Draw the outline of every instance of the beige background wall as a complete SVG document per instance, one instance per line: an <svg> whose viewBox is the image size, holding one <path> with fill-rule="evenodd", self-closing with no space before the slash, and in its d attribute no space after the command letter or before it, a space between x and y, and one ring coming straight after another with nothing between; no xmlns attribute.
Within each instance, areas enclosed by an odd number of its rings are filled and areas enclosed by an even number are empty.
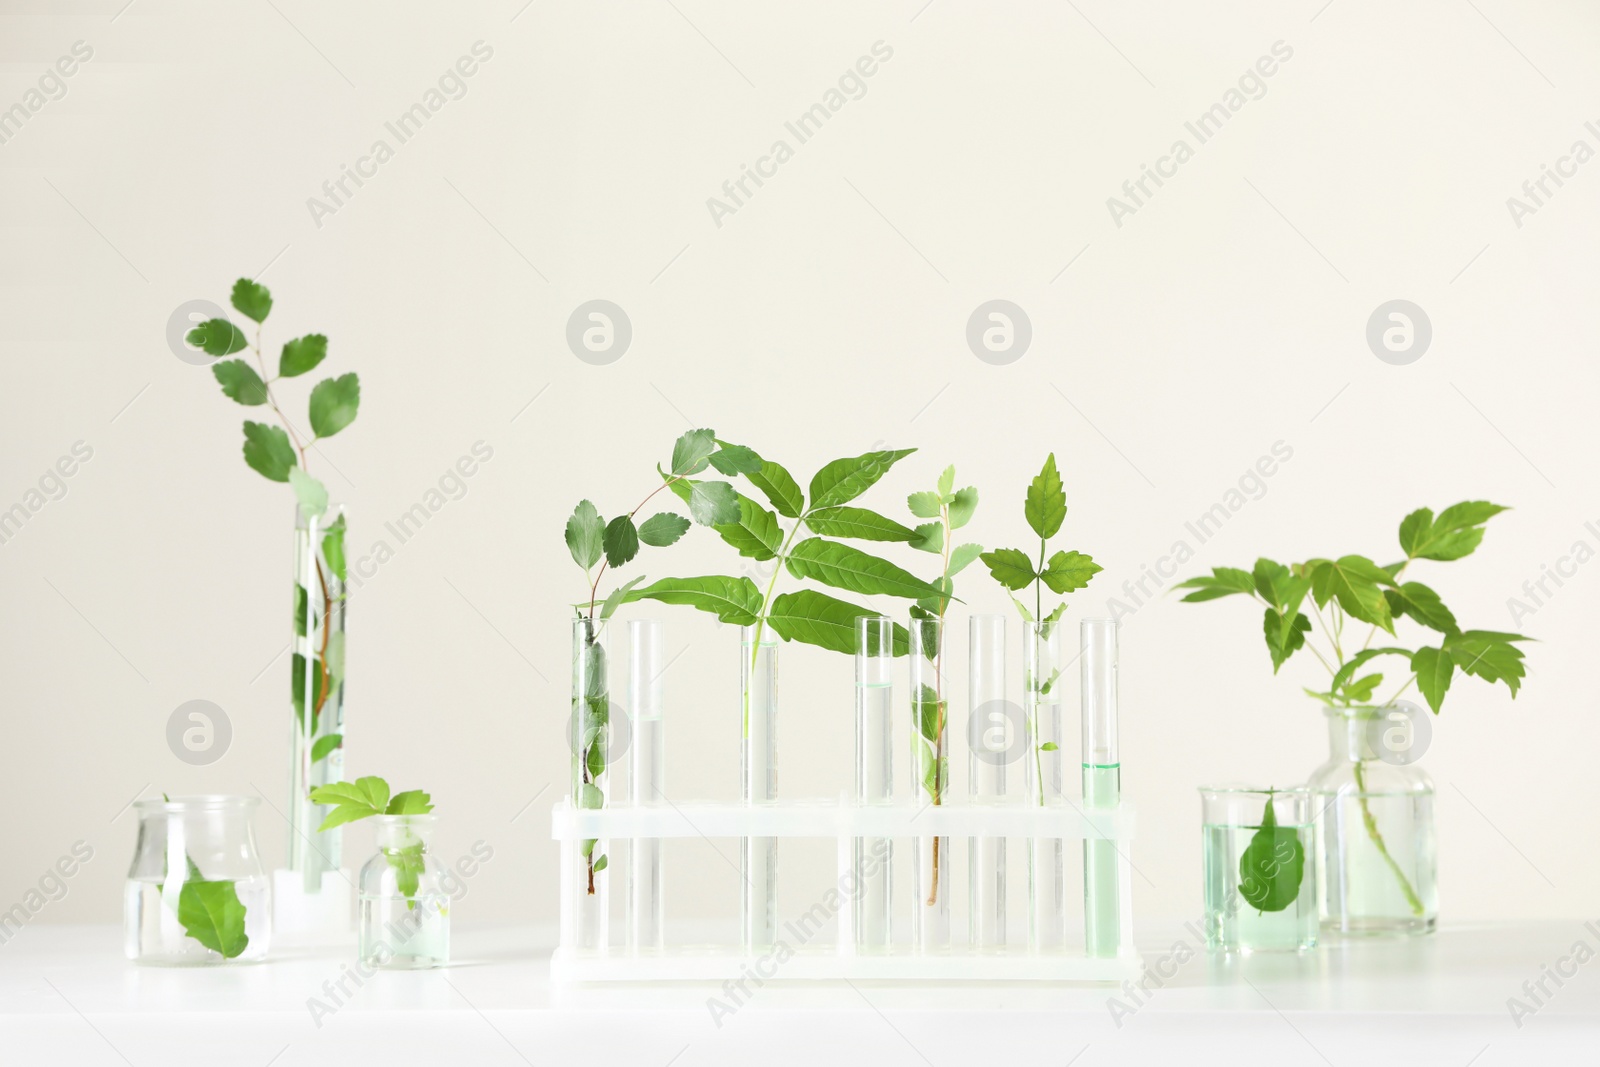
<svg viewBox="0 0 1600 1067"><path fill-rule="evenodd" d="M1392 555L1396 523L1411 508L1480 497L1511 505L1475 559L1432 571L1456 612L1482 628L1510 628L1507 601L1581 542L1599 549L1592 316L1600 163L1586 163L1518 226L1506 200L1583 142L1600 149L1600 17L1581 3L1007 4L933 3L313 4L7 2L0 12L0 109L19 102L78 40L94 52L0 149L0 508L18 503L77 441L93 454L0 550L7 818L0 907L9 907L80 838L96 855L38 921L114 921L134 830L129 800L161 791L259 791L281 807L285 784L291 496L240 462L238 409L163 339L173 310L258 273L276 296L268 343L319 330L332 338L327 370L362 374L362 415L317 458L364 549L481 440L493 457L362 589L351 610L350 766L435 793L450 856L480 837L496 846L464 917L552 921L557 890L546 808L562 786L566 602L582 592L559 532L582 494L612 515L644 493L677 433L702 424L778 458L804 479L827 459L884 446L920 448L864 501L893 515L949 461L983 493L971 536L992 546L1021 540L1020 492L1049 449L1060 459L1071 500L1067 538L1106 565L1071 617L1093 614L1185 538L1199 567L1345 551ZM1438 782L1442 897L1447 920L1593 914L1596 888L1593 657L1600 564L1583 563L1523 624L1539 638L1523 697L1458 680L1426 762ZM1143 913L1189 917L1200 908L1196 785L1212 778L1292 782L1325 756L1306 660L1271 678L1253 613L1236 604L1190 607L1166 596L1138 609L1124 630L1125 784L1143 809L1136 895ZM729 632L671 610L670 782L676 796L735 796L737 672ZM849 664L798 646L783 652L782 791L829 796L850 783ZM230 752L208 768L181 764L164 740L172 709L199 697L223 706L235 731ZM1407 367L1381 363L1364 341L1367 317L1393 298L1416 302L1432 321L1432 347ZM674 903L687 916L728 912L737 875L698 842L674 852ZM576 359L563 335L574 308L599 297L625 308L634 336L622 359L601 367ZM974 308L994 298L1025 308L1034 339L1014 364L980 362L963 336ZM1185 531L1279 441L1293 457L1204 545ZM893 54L805 145L784 130L881 41ZM479 42L493 53L404 145L385 130ZM1185 130L1279 42L1293 53L1204 145ZM1106 202L1181 137L1195 153L1119 227ZM705 202L782 137L794 154L720 226ZM737 566L716 539L701 531L636 573L708 573ZM385 139L394 153L332 213L315 218L307 202ZM965 588L974 609L1002 610L1005 599L975 568ZM257 826L268 857L282 857L283 822L264 805Z"/></svg>

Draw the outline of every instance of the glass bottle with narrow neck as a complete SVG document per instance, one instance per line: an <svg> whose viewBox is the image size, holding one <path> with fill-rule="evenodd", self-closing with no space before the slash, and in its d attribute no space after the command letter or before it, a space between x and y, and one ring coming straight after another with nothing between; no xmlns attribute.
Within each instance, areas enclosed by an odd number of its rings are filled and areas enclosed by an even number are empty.
<svg viewBox="0 0 1600 1067"><path fill-rule="evenodd" d="M1112 619L1087 619L1081 623L1082 742L1082 793L1086 809L1110 809L1120 804L1120 763L1118 739L1118 657L1117 640L1118 624ZM1085 951L1090 958L1111 958L1121 953L1123 895L1121 856L1114 840L1089 838L1084 841L1085 925Z"/></svg>

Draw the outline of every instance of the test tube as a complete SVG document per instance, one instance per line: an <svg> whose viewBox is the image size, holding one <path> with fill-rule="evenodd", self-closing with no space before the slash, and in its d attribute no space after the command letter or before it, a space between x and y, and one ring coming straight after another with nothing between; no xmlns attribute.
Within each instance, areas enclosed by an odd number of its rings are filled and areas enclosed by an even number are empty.
<svg viewBox="0 0 1600 1067"><path fill-rule="evenodd" d="M892 741L894 622L886 616L865 616L856 619L856 689L855 798L858 805L885 805L893 802ZM853 871L857 886L852 898L854 937L858 951L887 951L892 943L892 839L883 838L855 838L853 845Z"/></svg>
<svg viewBox="0 0 1600 1067"><path fill-rule="evenodd" d="M1120 803L1120 770L1117 711L1117 622L1112 619L1086 619L1081 622L1082 754L1083 801L1086 809L1113 809ZM1091 958L1110 958L1120 955L1122 927L1122 859L1115 841L1092 835L1084 840L1084 880L1085 952Z"/></svg>
<svg viewBox="0 0 1600 1067"><path fill-rule="evenodd" d="M629 803L637 808L664 805L664 759L662 721L663 696L661 677L664 668L662 623L654 620L633 620L629 622L630 659L629 692L633 709L629 787ZM661 951L664 946L664 907L662 877L662 840L658 838L636 838L631 841L626 902L626 947L633 953Z"/></svg>
<svg viewBox="0 0 1600 1067"><path fill-rule="evenodd" d="M969 797L974 804L993 804L1003 802L1007 792L1007 764L1013 756L1013 727L1005 699L1005 615L976 613L969 618L969 674L968 767ZM978 950L998 950L1006 944L1007 850L1005 836L969 837L969 941Z"/></svg>

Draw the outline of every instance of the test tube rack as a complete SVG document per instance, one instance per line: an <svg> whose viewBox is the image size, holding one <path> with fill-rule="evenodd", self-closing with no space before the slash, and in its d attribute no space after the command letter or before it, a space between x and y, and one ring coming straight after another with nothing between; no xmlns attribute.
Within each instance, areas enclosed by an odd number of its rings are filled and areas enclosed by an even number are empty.
<svg viewBox="0 0 1600 1067"><path fill-rule="evenodd" d="M1135 831L1135 811L1127 800L1108 808L1011 804L860 805L852 801L797 800L763 804L687 802L661 806L616 806L580 810L564 798L552 810L552 837L561 844L561 943L552 956L551 976L554 983L694 981L721 982L754 974L767 978L810 980L1118 982L1138 976L1143 966L1132 942L1129 846ZM841 883L851 869L856 839L888 838L907 848L912 837L1090 840L1113 841L1120 858L1120 955L1095 958L1068 950L1035 953L1026 943L976 950L959 943L937 953L912 952L905 944L869 951L857 951L848 901L837 908L838 933L833 943L787 937L792 921L780 924L780 939L789 952L768 945L751 950L735 945L667 945L663 950L633 953L616 944L580 950L575 947L573 901L582 867L581 842L598 838L618 846L631 839L748 837L835 839Z"/></svg>

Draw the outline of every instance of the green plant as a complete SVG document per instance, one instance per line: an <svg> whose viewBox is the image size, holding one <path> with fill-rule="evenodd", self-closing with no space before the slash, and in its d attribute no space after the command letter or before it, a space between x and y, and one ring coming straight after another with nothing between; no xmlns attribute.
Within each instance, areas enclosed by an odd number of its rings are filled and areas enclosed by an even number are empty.
<svg viewBox="0 0 1600 1067"><path fill-rule="evenodd" d="M1529 639L1517 633L1460 629L1455 616L1429 585L1402 579L1416 560L1450 562L1469 556L1483 540L1486 521L1508 508L1483 501L1466 501L1434 514L1430 508L1419 508L1403 518L1397 534L1403 559L1382 566L1362 555L1312 559L1286 565L1261 557L1251 570L1216 566L1210 575L1188 579L1174 588L1193 590L1181 598L1186 602L1201 602L1236 595L1246 596L1264 606L1263 631L1274 674L1301 648L1309 648L1330 675L1328 689L1304 691L1331 707L1392 706L1414 683L1437 715L1457 671L1489 683L1504 682L1515 699L1525 674L1524 655L1515 643ZM1366 801L1363 760L1356 760L1355 771L1365 826L1374 845L1399 880L1412 911L1420 915L1424 907L1386 846ZM1409 674L1387 701L1374 698L1385 677L1378 672L1356 675L1370 662L1381 657L1401 657ZM1370 646L1379 631L1396 637L1395 623L1404 617L1437 636L1432 644ZM1352 619L1371 626L1359 648L1347 647L1345 624ZM1320 649L1310 641L1313 618L1328 646Z"/></svg>
<svg viewBox="0 0 1600 1067"><path fill-rule="evenodd" d="M319 826L319 832L357 820L379 815L421 815L433 812L430 793L420 790L409 790L391 795L388 783L382 777L364 776L353 782L338 782L316 787L311 791L310 799L319 804L335 806ZM407 901L408 910L415 907L415 897L425 865L423 841L414 839L394 848L381 850L396 873L397 886Z"/></svg>
<svg viewBox="0 0 1600 1067"><path fill-rule="evenodd" d="M1045 587L1060 596L1085 588L1102 568L1087 554L1074 550L1059 550L1047 557L1049 540L1059 533L1068 511L1063 484L1052 452L1025 492L1024 519L1039 541L1037 563L1024 550L1011 548L998 549L983 553L980 557L996 581L1005 588L1025 624L1033 625L1037 619L1039 640L1047 640L1067 608L1065 599L1046 615L1042 595ZM1059 668L1048 678L1025 677L1027 731L1039 803L1044 803L1044 778L1041 765L1041 752L1055 750L1055 742L1038 742L1038 707L1050 694L1059 680ZM1014 595L1032 584L1034 594L1032 611Z"/></svg>
<svg viewBox="0 0 1600 1067"><path fill-rule="evenodd" d="M207 880L193 859L185 852L186 877L179 891L177 903L177 917L186 934L207 948L220 954L226 959L236 958L248 947L249 939L245 931L247 908L237 894L236 883L232 880ZM164 883L157 883L157 891L164 896ZM163 800L170 803L170 798L163 792Z"/></svg>
<svg viewBox="0 0 1600 1067"><path fill-rule="evenodd" d="M1305 856L1304 847L1297 828L1279 826L1272 799L1273 791L1269 789L1261 824L1240 857L1239 895L1261 913L1283 911L1297 899L1303 878Z"/></svg>
<svg viewBox="0 0 1600 1067"><path fill-rule="evenodd" d="M261 341L262 326L274 305L269 289L249 279L239 278L232 289L232 307L256 325L251 339L228 318L212 318L189 330L186 341L219 360L210 367L225 396L245 407L269 407L280 426L245 420L243 454L246 464L269 480L289 483L306 515L319 517L328 509L329 495L325 485L309 473L307 452L317 441L336 435L356 419L360 401L360 383L356 373L322 379L309 393L307 416L310 435L297 428L280 405L274 386L284 379L299 377L318 367L327 356L328 337L310 333L283 344L275 373L269 372ZM312 672L311 734L315 735L323 707L341 684L343 649L330 646L330 628L323 628L322 643L309 663L305 655L295 651L292 664L293 699L297 717L304 727L306 674ZM322 555L340 584L347 579L344 547L345 525L342 515L323 532ZM308 589L297 585L296 624L299 635L305 637L310 610ZM343 742L339 735L332 734L316 739L311 762L320 761ZM343 598L331 595L329 577L320 558L315 564L324 606ZM255 358L255 367L244 358L222 359L248 349Z"/></svg>
<svg viewBox="0 0 1600 1067"><path fill-rule="evenodd" d="M689 528L692 521L673 511L661 511L638 523L635 516L662 490L686 485L683 495L694 521L707 525L735 522L739 516L738 496L730 482L715 480L687 483L691 476L711 467L727 475L760 469L760 461L751 450L719 443L712 429L695 429L678 437L662 480L631 511L606 521L590 500L581 500L565 525L565 540L574 561L584 571L588 599L574 606L580 619L588 618L576 665L570 724L574 767L574 803L583 808L601 808L605 797L597 781L606 768L610 713L608 665L598 631L643 579L642 575L618 586L601 602L598 591L606 569L615 570L634 560L642 546L665 547L675 543ZM608 866L608 857L593 855L598 841L591 839L583 843L589 894L595 893L594 874Z"/></svg>

